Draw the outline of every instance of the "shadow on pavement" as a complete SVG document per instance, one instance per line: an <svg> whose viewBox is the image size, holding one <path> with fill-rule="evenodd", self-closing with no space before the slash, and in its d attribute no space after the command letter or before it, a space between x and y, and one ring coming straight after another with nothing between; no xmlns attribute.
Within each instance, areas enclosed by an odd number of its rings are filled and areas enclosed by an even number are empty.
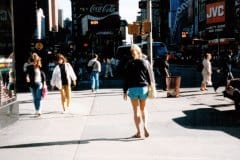
<svg viewBox="0 0 240 160"><path fill-rule="evenodd" d="M42 147L47 146L62 145L66 145L83 144L87 144L93 141L118 141L127 142L134 141L145 140L142 138L138 138L126 137L124 138L97 138L93 139L79 140L62 141L50 142L46 142L32 143L20 144L12 145L0 146L0 149L15 148L23 148Z"/></svg>
<svg viewBox="0 0 240 160"><path fill-rule="evenodd" d="M200 109L184 111L183 112L186 116L173 119L173 121L182 126L186 128L192 129L211 130L215 130L222 131L228 134L237 138L240 138L240 114L233 110L227 111L220 111L213 108L200 108Z"/></svg>
<svg viewBox="0 0 240 160"><path fill-rule="evenodd" d="M182 91L180 92L180 96L183 97L191 97L205 95L216 95L216 93L206 92L204 93L200 92L200 88L199 90L194 89L196 90Z"/></svg>

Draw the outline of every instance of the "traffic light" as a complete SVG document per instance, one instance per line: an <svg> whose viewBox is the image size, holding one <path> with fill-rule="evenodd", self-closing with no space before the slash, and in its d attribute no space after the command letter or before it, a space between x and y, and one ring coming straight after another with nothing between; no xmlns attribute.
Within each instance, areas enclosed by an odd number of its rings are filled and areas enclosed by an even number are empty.
<svg viewBox="0 0 240 160"><path fill-rule="evenodd" d="M151 22L147 21L143 21L142 24L142 34L146 34L150 32L151 32Z"/></svg>
<svg viewBox="0 0 240 160"><path fill-rule="evenodd" d="M147 9L147 1L146 0L144 1L139 1L139 9ZM154 2L156 1L152 1L152 8L160 8L160 2L158 1Z"/></svg>
<svg viewBox="0 0 240 160"><path fill-rule="evenodd" d="M139 8L142 9L146 9L147 7L147 1L139 1Z"/></svg>
<svg viewBox="0 0 240 160"><path fill-rule="evenodd" d="M136 22L132 23L134 24L128 24L128 34L131 34L136 35L140 34L140 26L141 28L140 23Z"/></svg>

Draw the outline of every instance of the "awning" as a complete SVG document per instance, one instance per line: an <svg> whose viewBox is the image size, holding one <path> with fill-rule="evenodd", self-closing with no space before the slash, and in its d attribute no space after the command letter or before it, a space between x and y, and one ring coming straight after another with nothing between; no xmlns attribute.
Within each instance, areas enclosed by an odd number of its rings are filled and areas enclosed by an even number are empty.
<svg viewBox="0 0 240 160"><path fill-rule="evenodd" d="M101 32L97 32L96 35L113 35L113 32L109 31L99 31Z"/></svg>
<svg viewBox="0 0 240 160"><path fill-rule="evenodd" d="M230 42L234 42L235 40L235 38L219 38L221 39L216 39L208 40L208 45L211 45L209 46L214 45L219 45L217 44L222 45L226 45L230 43Z"/></svg>

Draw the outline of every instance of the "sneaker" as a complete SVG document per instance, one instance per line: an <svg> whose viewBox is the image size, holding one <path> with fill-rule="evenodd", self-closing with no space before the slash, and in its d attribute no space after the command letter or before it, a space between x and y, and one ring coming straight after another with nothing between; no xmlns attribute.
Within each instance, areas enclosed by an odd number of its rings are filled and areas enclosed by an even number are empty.
<svg viewBox="0 0 240 160"><path fill-rule="evenodd" d="M62 111L62 115L63 114L69 113L69 110L66 106L65 110Z"/></svg>
<svg viewBox="0 0 240 160"><path fill-rule="evenodd" d="M218 87L217 86L213 86L215 93L217 91Z"/></svg>
<svg viewBox="0 0 240 160"><path fill-rule="evenodd" d="M37 116L41 116L42 112L41 114L41 111L36 111L35 114Z"/></svg>

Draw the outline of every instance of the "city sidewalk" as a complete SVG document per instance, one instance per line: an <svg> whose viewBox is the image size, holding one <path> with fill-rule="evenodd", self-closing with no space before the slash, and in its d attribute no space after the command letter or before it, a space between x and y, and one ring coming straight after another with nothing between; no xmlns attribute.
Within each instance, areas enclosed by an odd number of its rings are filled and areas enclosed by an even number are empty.
<svg viewBox="0 0 240 160"><path fill-rule="evenodd" d="M233 102L221 95L221 87L216 94L211 87L207 92L200 92L199 88L185 88L181 90L180 97L176 98L166 98L166 92L158 91L158 98L148 101L147 106L149 113L149 125L150 137L146 138L136 139L130 138L135 132L131 107L130 100L126 101L123 100L121 89L100 89L98 93L93 93L89 90L81 91L74 91L72 97L72 104L69 112L63 114L60 102L60 94L56 91L50 92L43 102L43 113L41 117L36 117L33 115L34 111L30 93L24 93L18 94L18 99L20 106L20 118L16 123L0 130L0 158L4 160L111 160L120 160L124 159L129 160L237 160L240 156L240 122L239 124L240 116L234 110Z"/></svg>

